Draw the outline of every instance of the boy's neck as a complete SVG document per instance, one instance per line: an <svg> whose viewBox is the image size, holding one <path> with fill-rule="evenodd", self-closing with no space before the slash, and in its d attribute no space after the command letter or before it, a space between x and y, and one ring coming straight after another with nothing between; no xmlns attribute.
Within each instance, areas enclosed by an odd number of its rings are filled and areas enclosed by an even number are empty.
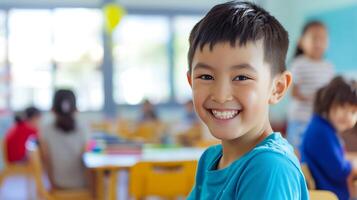
<svg viewBox="0 0 357 200"><path fill-rule="evenodd" d="M247 133L244 135L234 140L224 141L222 141L222 154L223 154L218 164L218 169L222 169L228 166L233 162L238 159L251 150L258 144L271 134L273 133L273 131L269 122L263 126L261 130L252 130L251 133Z"/></svg>

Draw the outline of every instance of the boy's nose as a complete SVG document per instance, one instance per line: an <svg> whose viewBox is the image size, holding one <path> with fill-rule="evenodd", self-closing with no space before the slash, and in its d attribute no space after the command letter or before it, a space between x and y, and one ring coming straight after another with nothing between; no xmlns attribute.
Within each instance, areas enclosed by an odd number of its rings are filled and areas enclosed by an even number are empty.
<svg viewBox="0 0 357 200"><path fill-rule="evenodd" d="M219 103L225 103L225 102L233 100L233 97L231 87L229 83L224 83L225 82L221 83L217 83L213 88L211 94L211 99L216 102Z"/></svg>

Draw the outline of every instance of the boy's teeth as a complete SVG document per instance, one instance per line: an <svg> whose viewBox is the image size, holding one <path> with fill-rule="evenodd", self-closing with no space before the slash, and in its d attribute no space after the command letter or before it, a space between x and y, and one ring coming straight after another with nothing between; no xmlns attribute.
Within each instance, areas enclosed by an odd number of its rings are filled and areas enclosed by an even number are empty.
<svg viewBox="0 0 357 200"><path fill-rule="evenodd" d="M213 115L217 118L220 119L231 119L235 117L238 113L238 110L226 111L224 111L212 110Z"/></svg>

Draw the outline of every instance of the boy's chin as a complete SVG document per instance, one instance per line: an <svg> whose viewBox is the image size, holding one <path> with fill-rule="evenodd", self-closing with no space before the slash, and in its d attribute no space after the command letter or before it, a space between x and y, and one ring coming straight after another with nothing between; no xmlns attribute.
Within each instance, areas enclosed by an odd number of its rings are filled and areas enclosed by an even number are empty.
<svg viewBox="0 0 357 200"><path fill-rule="evenodd" d="M237 139L243 135L245 135L239 131L232 131L226 130L228 131L222 131L210 130L211 134L216 138L223 141L228 141Z"/></svg>

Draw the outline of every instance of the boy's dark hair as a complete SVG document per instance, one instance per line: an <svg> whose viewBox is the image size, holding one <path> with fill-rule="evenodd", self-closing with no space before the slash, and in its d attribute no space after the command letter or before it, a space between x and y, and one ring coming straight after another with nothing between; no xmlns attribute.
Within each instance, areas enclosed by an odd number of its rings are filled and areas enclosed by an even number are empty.
<svg viewBox="0 0 357 200"><path fill-rule="evenodd" d="M76 99L74 94L73 91L65 89L61 89L56 91L54 96L52 109L55 114L56 114L55 125L58 128L67 133L73 130L75 130L76 126L74 115L74 113L77 109L76 106Z"/></svg>
<svg viewBox="0 0 357 200"><path fill-rule="evenodd" d="M41 115L41 111L35 107L33 106L31 106L27 108L22 112L18 113L15 115L15 119L16 123L21 123L21 122L29 120L35 117L37 117Z"/></svg>
<svg viewBox="0 0 357 200"><path fill-rule="evenodd" d="M332 106L342 106L348 104L353 105L357 105L357 85L355 80L347 81L341 76L337 76L327 85L323 87L318 90L315 96L314 105L314 113L327 117L330 110Z"/></svg>
<svg viewBox="0 0 357 200"><path fill-rule="evenodd" d="M326 28L324 24L320 21L314 20L315 21L311 21L305 24L302 30L301 36L299 37L303 37L303 36L307 31L310 27L319 26ZM298 43L294 56L295 57L297 57L303 54L304 54L303 50L299 45Z"/></svg>
<svg viewBox="0 0 357 200"><path fill-rule="evenodd" d="M188 57L189 71L192 71L192 62L196 49L202 50L205 45L209 43L211 51L216 42L229 42L234 47L238 41L240 46L244 45L248 42L252 41L254 42L261 39L263 40L264 56L264 60L272 66L272 74L284 72L286 68L285 60L289 41L287 32L279 22L264 9L250 2L232 1L214 6L206 15L206 16L197 23L192 30L189 39L190 46L189 48Z"/></svg>

